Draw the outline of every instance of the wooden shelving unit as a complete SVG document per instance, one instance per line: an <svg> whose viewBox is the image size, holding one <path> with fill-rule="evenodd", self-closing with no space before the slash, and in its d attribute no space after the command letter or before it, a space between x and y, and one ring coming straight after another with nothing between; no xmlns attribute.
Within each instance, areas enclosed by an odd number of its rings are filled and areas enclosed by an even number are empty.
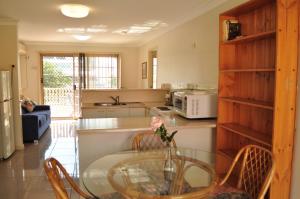
<svg viewBox="0 0 300 199"><path fill-rule="evenodd" d="M225 156L225 157L231 159L229 160L233 160L235 156L238 152L238 150L230 149L220 149L219 152L221 154Z"/></svg>
<svg viewBox="0 0 300 199"><path fill-rule="evenodd" d="M250 144L260 145L271 150L276 158L276 173L270 189L270 199L289 198L293 140L295 116L295 104L298 46L292 44L298 44L300 1L288 0L284 2L277 0L251 0L220 15L219 70L219 89L217 134L216 139L216 151L223 156L216 156L216 170L219 175L226 173L234 157L243 146ZM233 19L238 20L241 25L242 36L229 41L223 41L223 21ZM291 84L286 90L287 78Z"/></svg>

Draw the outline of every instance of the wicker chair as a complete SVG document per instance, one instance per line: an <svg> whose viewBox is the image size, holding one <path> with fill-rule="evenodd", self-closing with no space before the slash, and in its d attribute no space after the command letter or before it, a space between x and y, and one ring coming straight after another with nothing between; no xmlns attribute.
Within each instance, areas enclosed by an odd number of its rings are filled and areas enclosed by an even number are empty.
<svg viewBox="0 0 300 199"><path fill-rule="evenodd" d="M86 199L90 199L94 198L90 196L85 193L80 189L69 175L63 166L54 158L48 158L44 163L44 168L50 182L54 190L57 199L69 199L69 197L64 184L62 176L64 176L67 181L76 192L82 197Z"/></svg>
<svg viewBox="0 0 300 199"><path fill-rule="evenodd" d="M161 149L166 147L165 143L161 141L161 138L157 135L152 132L143 132L145 133L140 133L136 135L133 139L132 144L132 150L144 151L148 150ZM176 147L176 143L174 139L172 141L172 146L175 147Z"/></svg>
<svg viewBox="0 0 300 199"><path fill-rule="evenodd" d="M263 199L269 187L273 177L275 169L275 162L272 153L268 150L262 147L254 145L249 145L242 148L237 155L234 160L227 174L224 178L219 185L224 186L229 178L233 172L234 168L238 165L240 166L237 185L236 188L244 191L250 195L254 199Z"/></svg>

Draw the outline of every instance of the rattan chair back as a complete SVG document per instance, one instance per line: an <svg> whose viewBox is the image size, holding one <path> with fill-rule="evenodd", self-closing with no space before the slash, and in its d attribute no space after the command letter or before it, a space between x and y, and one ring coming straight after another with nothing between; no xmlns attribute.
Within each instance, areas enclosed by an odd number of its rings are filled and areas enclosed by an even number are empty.
<svg viewBox="0 0 300 199"><path fill-rule="evenodd" d="M69 175L66 170L61 164L61 163L54 158L48 158L44 163L44 169L48 177L49 182L51 183L52 187L53 188L57 199L69 199L68 193L66 189L64 181L66 180L71 186L71 188L77 192L82 197L87 199L92 198L81 190L74 181Z"/></svg>
<svg viewBox="0 0 300 199"><path fill-rule="evenodd" d="M133 150L144 151L149 150L162 149L166 147L166 144L161 140L160 136L157 135L150 131L149 132L145 132L137 134L133 139L132 144L132 148ZM173 146L171 147L176 147L176 143L174 139L173 138L171 145Z"/></svg>
<svg viewBox="0 0 300 199"><path fill-rule="evenodd" d="M238 177L237 188L243 190L249 194L253 199L263 199L269 187L274 174L275 168L275 162L272 153L268 150L260 146L252 145L248 145L241 149L235 158L227 174L220 184L220 185L224 185L231 174L232 174L235 167L240 168Z"/></svg>

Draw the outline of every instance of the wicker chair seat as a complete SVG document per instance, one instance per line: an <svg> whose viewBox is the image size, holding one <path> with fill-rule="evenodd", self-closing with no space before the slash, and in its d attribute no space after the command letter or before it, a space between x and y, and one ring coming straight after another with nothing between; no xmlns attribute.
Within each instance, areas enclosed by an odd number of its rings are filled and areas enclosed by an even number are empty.
<svg viewBox="0 0 300 199"><path fill-rule="evenodd" d="M226 185L220 186L218 186L215 188L213 193L211 199L252 199L252 197L247 193L242 190L235 188L225 184Z"/></svg>
<svg viewBox="0 0 300 199"><path fill-rule="evenodd" d="M249 196L250 195L244 192L228 192L226 193L221 193L212 197L211 199L251 199L251 197Z"/></svg>
<svg viewBox="0 0 300 199"><path fill-rule="evenodd" d="M100 199L125 199L125 197L121 194L117 192L112 193L103 195L102 195ZM100 198L96 198L94 199L98 199Z"/></svg>

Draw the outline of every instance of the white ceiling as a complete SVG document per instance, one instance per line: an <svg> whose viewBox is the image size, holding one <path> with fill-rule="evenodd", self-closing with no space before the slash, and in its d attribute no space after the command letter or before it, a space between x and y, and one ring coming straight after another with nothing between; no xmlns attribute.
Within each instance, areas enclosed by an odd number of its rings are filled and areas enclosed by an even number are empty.
<svg viewBox="0 0 300 199"><path fill-rule="evenodd" d="M106 26L107 32L97 33L90 34L92 38L81 43L95 43L114 44L135 46L140 45L195 17L226 1L227 0L0 0L0 17L7 17L15 19L19 21L19 39L26 42L80 42L71 36L71 34L58 32L57 30L63 28L87 28L102 25ZM89 6L91 9L89 16L82 19L76 19L65 17L60 13L59 6L66 3L77 3ZM135 25L140 25L154 20L166 23L149 32L141 34L122 35L113 32L120 29Z"/></svg>

